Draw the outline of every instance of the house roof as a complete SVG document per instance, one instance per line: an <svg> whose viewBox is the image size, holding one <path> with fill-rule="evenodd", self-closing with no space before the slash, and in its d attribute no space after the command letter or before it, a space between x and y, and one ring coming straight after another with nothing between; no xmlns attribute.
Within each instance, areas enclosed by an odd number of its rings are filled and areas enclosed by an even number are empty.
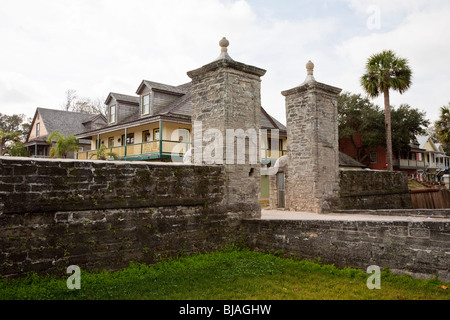
<svg viewBox="0 0 450 320"><path fill-rule="evenodd" d="M179 97L162 109L158 114L151 117L147 117L146 120L140 117L139 112L133 114L114 125L104 126L110 129L127 124L131 124L134 122L139 121L139 125L143 125L142 121L150 121L150 120L160 116L179 118L189 120L192 114L191 87L192 87L191 82L176 86L167 85L146 80L143 80L136 93L139 94L147 87L157 91L175 94ZM271 116L261 106L261 125L262 129L277 129L280 131L280 135L286 135L286 126ZM139 103L139 97L132 96L115 93L110 93L110 96L132 99L138 99L136 103ZM97 130L81 131L76 135L81 135L93 132L97 133L103 129L99 129ZM105 103L109 102L108 98Z"/></svg>
<svg viewBox="0 0 450 320"><path fill-rule="evenodd" d="M170 93L178 95L182 95L186 93L186 91L183 87L179 86L173 86L147 80L143 80L138 88L136 92L136 94L140 95L145 87L147 87L152 90L155 91Z"/></svg>
<svg viewBox="0 0 450 320"><path fill-rule="evenodd" d="M419 144L419 148L424 149L425 145L428 141L430 138L430 136L416 136L417 141Z"/></svg>
<svg viewBox="0 0 450 320"><path fill-rule="evenodd" d="M33 121L33 125L35 123L37 115L39 112L40 120L44 125L48 133L51 133L57 131L66 136L75 134L81 132L85 130L83 123L87 122L98 117L100 115L95 115L83 113L51 109L43 108L37 108ZM45 137L37 137L38 141L43 139ZM27 137L27 143L29 140L29 133Z"/></svg>
<svg viewBox="0 0 450 320"><path fill-rule="evenodd" d="M139 105L139 98L138 96L134 96L110 92L106 100L105 99L105 104L108 105L111 99L114 98L116 101L125 103L130 104Z"/></svg>
<svg viewBox="0 0 450 320"><path fill-rule="evenodd" d="M417 140L419 144L420 149L425 149L423 150L430 151L441 152L443 151L439 150L439 143L435 143L432 139L431 136L427 135L429 136L416 136ZM426 148L427 141L428 142L429 142L433 148L435 150L430 150Z"/></svg>
<svg viewBox="0 0 450 320"><path fill-rule="evenodd" d="M346 154L342 152L339 152L339 166L344 167L350 167L363 168L367 168L367 166L359 162Z"/></svg>

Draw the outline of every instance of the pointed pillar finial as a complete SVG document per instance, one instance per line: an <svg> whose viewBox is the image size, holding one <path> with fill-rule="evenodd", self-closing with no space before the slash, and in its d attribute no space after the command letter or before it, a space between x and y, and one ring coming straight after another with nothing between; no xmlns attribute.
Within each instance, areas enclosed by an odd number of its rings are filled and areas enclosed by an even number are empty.
<svg viewBox="0 0 450 320"><path fill-rule="evenodd" d="M219 44L221 48L221 53L219 57L215 60L225 59L234 60L229 56L228 51L228 47L230 43L229 42L226 38L227 37L223 37L220 41Z"/></svg>
<svg viewBox="0 0 450 320"><path fill-rule="evenodd" d="M315 79L313 75L314 71L314 64L310 59L306 65L307 72L307 76L304 82L304 83L312 81L315 81Z"/></svg>

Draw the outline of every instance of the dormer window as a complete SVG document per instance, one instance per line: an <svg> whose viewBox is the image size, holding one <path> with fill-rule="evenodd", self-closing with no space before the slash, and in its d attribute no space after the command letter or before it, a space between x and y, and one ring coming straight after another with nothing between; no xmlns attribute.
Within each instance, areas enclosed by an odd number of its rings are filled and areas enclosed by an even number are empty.
<svg viewBox="0 0 450 320"><path fill-rule="evenodd" d="M115 123L116 121L116 105L113 105L109 107L109 123Z"/></svg>
<svg viewBox="0 0 450 320"><path fill-rule="evenodd" d="M150 95L148 94L143 96L142 97L142 109L141 111L142 115L145 115L150 113Z"/></svg>

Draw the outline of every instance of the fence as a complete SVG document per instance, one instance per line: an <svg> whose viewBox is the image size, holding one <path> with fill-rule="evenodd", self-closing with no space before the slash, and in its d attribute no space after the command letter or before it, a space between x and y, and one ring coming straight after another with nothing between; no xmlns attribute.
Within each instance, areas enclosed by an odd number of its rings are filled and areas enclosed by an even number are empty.
<svg viewBox="0 0 450 320"><path fill-rule="evenodd" d="M418 189L414 189L410 190L412 204L414 209L445 209L450 208L450 191L446 189L430 188L422 188Z"/></svg>

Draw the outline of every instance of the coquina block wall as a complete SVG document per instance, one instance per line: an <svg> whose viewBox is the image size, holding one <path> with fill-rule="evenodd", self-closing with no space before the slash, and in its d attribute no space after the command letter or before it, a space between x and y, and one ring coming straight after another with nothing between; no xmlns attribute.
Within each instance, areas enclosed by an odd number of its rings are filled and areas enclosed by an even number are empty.
<svg viewBox="0 0 450 320"><path fill-rule="evenodd" d="M411 195L408 188L408 175L404 172L396 172L365 170L339 170L339 191L337 197L330 201L331 211L354 210L373 210L396 209L412 209ZM276 175L270 175L270 206L274 209L278 209L278 188ZM289 178L288 163L283 158L278 168L278 172L284 172L287 180Z"/></svg>
<svg viewBox="0 0 450 320"><path fill-rule="evenodd" d="M152 264L163 258L192 253L213 250L235 240L237 220L231 217L223 206L218 204L223 200L225 179L223 167L126 162L48 160L3 157L0 161L0 274L4 276L19 276L31 271L42 273L65 273L67 266L76 265L85 270L115 270L127 267L130 261Z"/></svg>
<svg viewBox="0 0 450 320"><path fill-rule="evenodd" d="M226 191L224 167L128 162L37 160L3 157L0 161L0 274L4 276L22 276L29 272L66 274L67 266L77 265L84 270L117 270L127 267L130 261L152 264L166 258L186 254L212 251L237 241L245 241L252 249L275 252L280 250L307 259L321 259L322 262L365 269L372 264L419 276L438 276L445 281L449 281L450 223L434 221L418 222L397 221L387 217L381 221L328 221L323 219L298 221L283 220L269 221L248 218L248 214L238 215L222 204ZM407 215L414 215L415 210L408 210Z"/></svg>
<svg viewBox="0 0 450 320"><path fill-rule="evenodd" d="M411 275L418 278L426 278L437 277L443 281L450 282L450 222L436 221L413 222L387 217L379 221L310 220L297 221L289 220L275 220L267 221L245 220L243 224L243 230L252 249L267 252L282 252L286 255L295 255L300 258L310 260L318 260L322 263L335 265L339 267L348 267L359 268L365 271L370 265L376 265L382 268L390 268L392 272Z"/></svg>
<svg viewBox="0 0 450 320"><path fill-rule="evenodd" d="M335 206L336 209L347 210L361 209L366 210L393 209L412 209L412 205L411 196L408 187L408 175L404 172L395 172L364 170L340 170L339 175L340 192L338 202Z"/></svg>

